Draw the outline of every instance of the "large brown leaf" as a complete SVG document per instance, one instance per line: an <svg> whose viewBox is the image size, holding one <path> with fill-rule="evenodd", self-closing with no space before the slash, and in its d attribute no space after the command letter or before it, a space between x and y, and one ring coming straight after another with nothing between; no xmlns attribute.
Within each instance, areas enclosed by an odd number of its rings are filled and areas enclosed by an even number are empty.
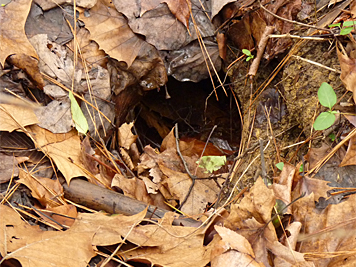
<svg viewBox="0 0 356 267"><path fill-rule="evenodd" d="M84 22L86 27L90 32L90 38L99 44L99 47L112 57L119 61L123 61L127 63L128 67L130 66L138 55L151 48L147 43L134 34L128 25L124 16L120 13L116 11L114 7L105 5L104 1L100 0L93 8L89 10L90 16L87 16L82 13L80 15L80 19Z"/></svg>
<svg viewBox="0 0 356 267"><path fill-rule="evenodd" d="M34 57L34 58L38 58L36 53L34 49L26 37L24 28L27 17L29 13L32 1L30 0L16 0L11 2L5 7L0 7L0 64L4 66L5 61L8 56L16 54L23 54Z"/></svg>
<svg viewBox="0 0 356 267"><path fill-rule="evenodd" d="M0 266L5 266L2 261L6 259L17 259L23 267L38 266L36 267L53 266L63 267L66 266L81 266L85 267L89 261L95 254L91 244L94 233L89 231L86 232L81 229L77 230L70 230L63 232L45 231L41 231L38 225L32 226L22 220L14 210L4 205L0 205L0 226L2 230L0 234L0 252L4 258L0 262Z"/></svg>

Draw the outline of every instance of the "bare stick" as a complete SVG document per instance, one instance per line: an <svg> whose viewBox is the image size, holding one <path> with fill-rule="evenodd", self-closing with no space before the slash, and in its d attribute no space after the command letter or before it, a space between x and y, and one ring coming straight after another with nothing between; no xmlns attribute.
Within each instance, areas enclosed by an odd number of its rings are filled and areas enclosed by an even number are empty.
<svg viewBox="0 0 356 267"><path fill-rule="evenodd" d="M186 162L184 159L182 154L180 150L179 143L178 126L177 122L175 125L175 135L177 152L180 157L182 161L186 171L189 176L192 180L192 184L191 184L189 189L184 199L181 203L179 207L179 211L186 202L195 184L196 176L191 174Z"/></svg>
<svg viewBox="0 0 356 267"><path fill-rule="evenodd" d="M257 48L257 55L255 59L254 59L252 63L249 71L248 76L253 77L256 75L258 68L260 62L266 46L269 39L269 35L274 31L274 27L272 26L266 26L260 41Z"/></svg>

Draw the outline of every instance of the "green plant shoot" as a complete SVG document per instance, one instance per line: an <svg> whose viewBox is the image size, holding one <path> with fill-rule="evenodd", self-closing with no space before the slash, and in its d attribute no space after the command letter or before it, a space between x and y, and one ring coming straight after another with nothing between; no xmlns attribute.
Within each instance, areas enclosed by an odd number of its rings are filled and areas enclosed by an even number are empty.
<svg viewBox="0 0 356 267"><path fill-rule="evenodd" d="M69 97L71 101L71 108L72 118L75 124L75 127L79 133L86 134L89 128L88 125L87 121L81 109L72 92L69 92Z"/></svg>
<svg viewBox="0 0 356 267"><path fill-rule="evenodd" d="M315 130L323 130L328 128L334 123L336 118L335 115L336 111L332 111L332 107L336 104L337 100L337 97L333 89L328 83L324 82L323 82L318 91L318 97L320 104L330 109L326 112L323 112L319 115L315 121L313 126Z"/></svg>
<svg viewBox="0 0 356 267"><path fill-rule="evenodd" d="M200 164L198 160L196 163L199 163L199 167L203 168L206 170L205 173L211 172L210 173L220 169L221 167L225 165L226 161L226 156L203 156L200 161Z"/></svg>
<svg viewBox="0 0 356 267"><path fill-rule="evenodd" d="M246 60L247 62L252 59L254 58L254 54L253 56L250 51L246 49L242 49L242 52L247 56Z"/></svg>
<svg viewBox="0 0 356 267"><path fill-rule="evenodd" d="M351 33L354 28L354 25L356 25L356 21L345 21L341 27L341 23L338 23L329 25L330 28L336 27L340 28L340 35L346 35L350 33Z"/></svg>
<svg viewBox="0 0 356 267"><path fill-rule="evenodd" d="M275 165L278 169L282 171L284 166L284 163L282 162L280 162Z"/></svg>
<svg viewBox="0 0 356 267"><path fill-rule="evenodd" d="M302 163L299 169L299 171L300 173L304 171L304 165Z"/></svg>

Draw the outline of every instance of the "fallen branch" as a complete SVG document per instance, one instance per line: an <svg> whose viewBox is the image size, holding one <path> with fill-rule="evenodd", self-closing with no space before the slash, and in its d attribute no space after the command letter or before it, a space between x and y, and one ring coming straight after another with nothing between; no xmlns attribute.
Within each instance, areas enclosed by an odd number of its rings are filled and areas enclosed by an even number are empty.
<svg viewBox="0 0 356 267"><path fill-rule="evenodd" d="M64 189L64 196L71 201L89 208L99 211L103 211L114 214L134 215L144 210L148 206L146 217L151 219L162 218L168 210L165 210L155 206L147 204L114 191L103 188L78 178L73 178L70 183L70 187L63 179L61 183ZM201 224L201 222L181 216L173 221L173 225L180 225L196 227Z"/></svg>

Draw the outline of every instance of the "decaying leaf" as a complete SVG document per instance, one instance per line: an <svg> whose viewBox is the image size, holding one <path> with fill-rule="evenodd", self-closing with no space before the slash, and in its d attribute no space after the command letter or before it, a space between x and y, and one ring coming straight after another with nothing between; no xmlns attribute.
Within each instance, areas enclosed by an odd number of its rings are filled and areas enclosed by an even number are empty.
<svg viewBox="0 0 356 267"><path fill-rule="evenodd" d="M11 132L17 129L20 129L28 125L36 124L39 122L35 114L33 109L31 107L27 108L26 107L13 105L1 104L0 107L0 130L2 131L6 131Z"/></svg>
<svg viewBox="0 0 356 267"><path fill-rule="evenodd" d="M131 145L136 141L137 137L137 136L133 134L131 130L133 126L133 122L129 122L131 123L125 123L120 126L119 131L119 145L127 150L129 150Z"/></svg>
<svg viewBox="0 0 356 267"><path fill-rule="evenodd" d="M19 0L17 1L13 1L4 7L0 7L0 63L3 67L7 57L11 55L17 55L22 54L39 59L36 52L28 40L25 34L25 30L24 30L26 19L30 10L32 1L30 0Z"/></svg>
<svg viewBox="0 0 356 267"><path fill-rule="evenodd" d="M341 69L341 73L340 77L345 86L347 90L352 92L353 94L354 101L356 104L356 59L343 54L339 49L337 49L337 53L339 60Z"/></svg>
<svg viewBox="0 0 356 267"><path fill-rule="evenodd" d="M16 259L25 267L35 266L42 267L50 265L55 266L80 266L85 267L91 258L96 255L91 244L93 236L93 232L89 232L70 230L64 232L54 231L46 231L40 230L39 225L31 226L22 220L14 210L4 205L0 205L0 226L2 230L0 236L0 252L3 257L0 263L2 266L5 259Z"/></svg>
<svg viewBox="0 0 356 267"><path fill-rule="evenodd" d="M66 134L54 134L48 131L37 126L30 126L28 129L29 136L33 139L37 149L38 148L48 156L53 159L56 165L62 173L66 180L69 185L71 178L80 176L91 177L85 172L85 168L81 162L81 148L80 139L76 131L72 131Z"/></svg>
<svg viewBox="0 0 356 267"><path fill-rule="evenodd" d="M147 11L153 9L163 2L167 4L170 10L175 17L187 27L188 27L190 14L191 4L190 0L144 0L142 1L141 2L141 15L145 13Z"/></svg>
<svg viewBox="0 0 356 267"><path fill-rule="evenodd" d="M99 0L94 7L89 10L90 16L85 16L83 12L80 15L80 19L84 21L86 27L90 32L90 39L94 40L99 46L102 49L109 55L117 60L126 62L126 63L129 68L137 56L144 53L150 49L149 45L133 33L129 26L128 26L125 18L112 7L106 6L103 0Z"/></svg>
<svg viewBox="0 0 356 267"><path fill-rule="evenodd" d="M349 141L349 142L346 154L342 161L340 165L340 167L351 165L356 165L356 136L354 135Z"/></svg>

